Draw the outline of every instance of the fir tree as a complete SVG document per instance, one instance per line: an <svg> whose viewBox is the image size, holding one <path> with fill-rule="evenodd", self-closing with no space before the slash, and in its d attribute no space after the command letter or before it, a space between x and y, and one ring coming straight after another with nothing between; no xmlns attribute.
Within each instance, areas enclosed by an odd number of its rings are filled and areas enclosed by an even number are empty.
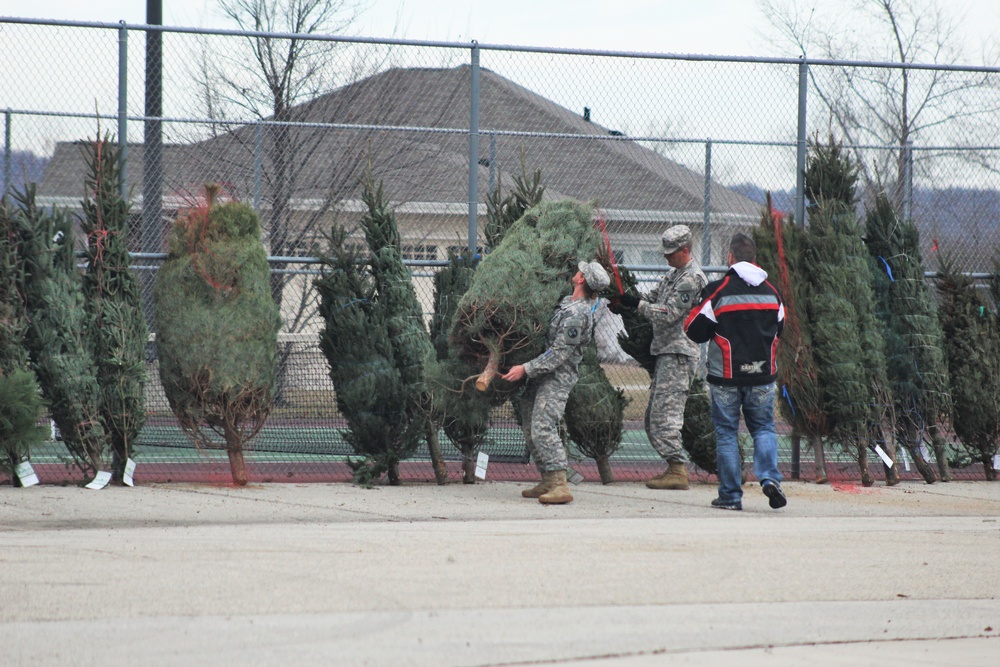
<svg viewBox="0 0 1000 667"><path fill-rule="evenodd" d="M336 226L328 237L328 254L323 258L325 273L316 284L324 326L319 345L327 358L340 412L349 424L344 437L363 460L350 461L357 482L367 486L386 473L391 485L399 484L398 463L412 456L428 427L424 365L433 355L433 347L424 325L421 309L402 258L399 234L394 214L385 203L382 186L375 187L370 177L365 183L363 197L369 212L361 219L370 255L365 263L346 242L348 231Z"/></svg>
<svg viewBox="0 0 1000 667"><path fill-rule="evenodd" d="M919 471L929 484L935 481L934 471L924 458L919 445L925 431L931 438L942 480L949 481L945 444L938 425L950 421L951 398L940 323L924 277L918 231L912 223L899 218L887 194L880 192L866 217L866 242L873 264L874 287L886 350L887 371L892 385L898 436L911 455Z"/></svg>
<svg viewBox="0 0 1000 667"><path fill-rule="evenodd" d="M460 359L449 342L449 330L460 299L467 290L480 257L465 250L459 252L452 249L449 253L449 265L436 272L434 279L434 313L431 323L431 336L436 356L426 369L427 382L433 421L440 424L448 438L462 455L463 483L474 484L477 455L487 438L492 406L488 396L475 390L474 385L468 380L478 373L476 369Z"/></svg>
<svg viewBox="0 0 1000 667"><path fill-rule="evenodd" d="M87 269L83 279L83 289L88 310L94 324L94 348L98 379L101 390L101 417L111 448L113 480L121 482L128 458L132 457L139 433L145 421L145 348L148 332L141 304L140 288L129 267L128 230L130 203L119 195L120 152L106 136L86 145L85 150L89 173L86 182L87 196L83 202L82 228L87 240Z"/></svg>
<svg viewBox="0 0 1000 667"><path fill-rule="evenodd" d="M996 472L992 460L997 451L997 442L1000 437L1000 374L996 373L1000 365L1000 335L996 320L978 290L972 278L959 272L950 257L942 256L937 288L940 298L939 314L944 340L944 348L950 375L953 404L953 422L955 431L972 458L982 462L987 480L996 480Z"/></svg>
<svg viewBox="0 0 1000 667"><path fill-rule="evenodd" d="M474 483L477 454L487 439L492 408L506 400L506 394L476 391L470 380L479 372L474 366L459 357L460 350L448 340L459 302L469 287L480 260L479 255L463 250L449 252L449 265L435 274L434 285L435 310L431 325L431 335L435 346L436 360L428 369L428 382L431 393L435 420L441 423L446 435L461 453L463 465L463 483ZM487 196L487 222L484 232L488 249L498 248L509 228L530 208L540 203L545 189L541 184L541 172L537 169L530 180L527 176L522 163L522 175L514 178L514 189L504 194L502 179L498 179L496 189Z"/></svg>
<svg viewBox="0 0 1000 667"><path fill-rule="evenodd" d="M26 314L29 325L25 338L35 372L52 416L78 469L87 476L108 468L105 458L107 440L100 414L100 393L93 347L93 325L77 271L73 227L68 215L58 210L45 214L37 207L35 185L27 185L25 192L15 196L20 209L15 218L18 224L18 240L24 259L24 285L20 288L25 296Z"/></svg>
<svg viewBox="0 0 1000 667"><path fill-rule="evenodd" d="M24 285L24 264L19 252L18 232L14 217L15 213L7 198L3 196L0 200L0 471L10 475L15 486L20 483L14 471L15 467L30 456L31 447L45 440L45 431L37 426L44 408L36 378L30 369L25 340L27 321L25 317L25 304L19 287Z"/></svg>
<svg viewBox="0 0 1000 667"><path fill-rule="evenodd" d="M277 371L277 335L282 323L278 310L270 294L268 261L261 241L259 220L252 208L240 203L215 204L216 187L208 186L205 205L186 211L173 226L169 244L169 253L158 274L154 290L159 374L169 403L181 426L199 447L218 447L217 435L229 458L234 485L245 485L248 480L243 453L246 444L260 431L271 411Z"/></svg>
<svg viewBox="0 0 1000 667"><path fill-rule="evenodd" d="M867 464L867 450L872 441L882 445L890 459L894 453L889 441L878 434L889 401L881 330L874 317L874 299L867 253L863 247L854 213L839 202L820 202L810 220L808 249L813 297L809 304L809 316L813 323L813 342L823 394L824 409L830 419L835 439L857 455L864 486L870 486L873 482ZM894 466L886 468L887 483L895 483L898 479Z"/></svg>
<svg viewBox="0 0 1000 667"><path fill-rule="evenodd" d="M806 231L795 225L791 216L784 218L773 211L769 192L765 207L762 213L760 225L753 230L759 265L766 270L781 292L785 307L785 323L778 350L778 389L777 407L784 420L791 425L793 442L804 436L814 452L815 480L818 484L828 481L823 437L829 435L829 421L823 407L818 366L812 346L812 324L806 306L812 298L806 264Z"/></svg>

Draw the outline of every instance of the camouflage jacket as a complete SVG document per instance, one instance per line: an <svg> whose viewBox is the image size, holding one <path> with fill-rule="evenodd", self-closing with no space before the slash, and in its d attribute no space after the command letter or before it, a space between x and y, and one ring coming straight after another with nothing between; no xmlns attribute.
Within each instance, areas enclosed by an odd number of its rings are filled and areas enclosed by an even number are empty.
<svg viewBox="0 0 1000 667"><path fill-rule="evenodd" d="M699 356L699 346L687 338L683 330L683 322L690 311L696 304L700 294L708 281L697 262L693 259L685 266L674 270L662 278L660 282L638 305L638 313L651 322L654 335L649 349L652 355L673 354L681 354L689 356Z"/></svg>
<svg viewBox="0 0 1000 667"><path fill-rule="evenodd" d="M539 356L523 364L528 378L535 378L541 374L553 373L558 376L577 377L578 367L583 355L583 348L592 339L596 301L585 299L576 299L569 296L563 298L551 319L547 335L547 349Z"/></svg>

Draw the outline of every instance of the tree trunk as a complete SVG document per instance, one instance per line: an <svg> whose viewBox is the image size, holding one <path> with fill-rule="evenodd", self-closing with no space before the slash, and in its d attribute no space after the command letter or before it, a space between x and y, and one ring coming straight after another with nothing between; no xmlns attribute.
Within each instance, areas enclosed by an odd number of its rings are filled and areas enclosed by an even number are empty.
<svg viewBox="0 0 1000 667"><path fill-rule="evenodd" d="M807 437L813 450L814 456L815 480L816 484L824 484L828 482L828 477L826 469L824 444L821 436L813 434Z"/></svg>
<svg viewBox="0 0 1000 667"><path fill-rule="evenodd" d="M874 435L882 441L882 450L889 459L891 463L887 464L882 460L886 484L888 486L894 486L898 484L900 480L898 468L898 459L896 453L896 448L891 429L887 429L884 423L877 427ZM883 458L879 456L880 461Z"/></svg>
<svg viewBox="0 0 1000 667"><path fill-rule="evenodd" d="M427 440L429 452L437 484L444 485L448 483L448 474L442 454L439 441L437 424L429 420L426 427L428 427Z"/></svg>
<svg viewBox="0 0 1000 667"><path fill-rule="evenodd" d="M389 467L387 473L388 481L391 486L401 486L401 481L399 476L398 463L392 463Z"/></svg>
<svg viewBox="0 0 1000 667"><path fill-rule="evenodd" d="M476 484L476 479L475 475L476 467L476 453L474 449L464 450L462 450L463 462L463 484Z"/></svg>
<svg viewBox="0 0 1000 667"><path fill-rule="evenodd" d="M483 372L476 380L476 388L480 391L486 391L494 378L498 372L500 357L500 352L499 348L491 348L487 364Z"/></svg>
<svg viewBox="0 0 1000 667"><path fill-rule="evenodd" d="M119 448L112 445L112 478L111 483L119 486L123 485L124 472L127 461L127 457L124 457Z"/></svg>
<svg viewBox="0 0 1000 667"><path fill-rule="evenodd" d="M905 438L904 445L909 453L914 462L915 466L924 479L926 483L931 484L935 482L936 478L932 468L924 458L917 443L917 438L915 426L911 424L907 424L903 437Z"/></svg>
<svg viewBox="0 0 1000 667"><path fill-rule="evenodd" d="M612 468L611 468L609 456L600 456L595 459L602 484L610 484L614 481Z"/></svg>
<svg viewBox="0 0 1000 667"><path fill-rule="evenodd" d="M238 486L244 486L248 483L248 479L245 464L242 448L234 449L227 448L227 452L230 464L233 483Z"/></svg>
<svg viewBox="0 0 1000 667"><path fill-rule="evenodd" d="M857 444L858 460L862 484L865 487L870 487L874 485L874 479L872 476L868 466L868 450L867 443L863 442Z"/></svg>
<svg viewBox="0 0 1000 667"><path fill-rule="evenodd" d="M993 466L992 456L984 454L981 459L984 467L985 477L986 481L995 481L997 477L996 470Z"/></svg>
<svg viewBox="0 0 1000 667"><path fill-rule="evenodd" d="M939 427L935 424L928 429L931 436L932 446L937 464L940 481L945 482L950 482L951 478L950 467L948 463L946 443L940 433Z"/></svg>
<svg viewBox="0 0 1000 667"><path fill-rule="evenodd" d="M243 441L240 435L236 429L230 426L225 426L223 430L226 443L226 449L230 464L233 483L237 486L244 486L248 483L248 479L245 464L243 453Z"/></svg>

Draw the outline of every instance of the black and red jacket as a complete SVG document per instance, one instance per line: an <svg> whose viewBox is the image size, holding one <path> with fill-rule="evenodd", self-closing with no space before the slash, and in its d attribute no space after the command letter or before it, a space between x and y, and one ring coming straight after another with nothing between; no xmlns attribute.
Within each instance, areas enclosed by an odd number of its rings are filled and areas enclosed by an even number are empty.
<svg viewBox="0 0 1000 667"><path fill-rule="evenodd" d="M732 386L756 386L774 382L777 374L777 348L784 322L784 308L779 290L766 280L767 274L762 268L748 262L740 262L733 265L721 280L711 282L702 290L700 303L691 310L684 323L684 333L695 343L709 342L707 380L710 384Z"/></svg>

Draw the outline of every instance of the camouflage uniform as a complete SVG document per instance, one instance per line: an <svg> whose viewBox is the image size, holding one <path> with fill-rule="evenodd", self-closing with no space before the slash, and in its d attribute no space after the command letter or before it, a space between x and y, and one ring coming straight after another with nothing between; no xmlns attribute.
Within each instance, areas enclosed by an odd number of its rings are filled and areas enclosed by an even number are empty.
<svg viewBox="0 0 1000 667"><path fill-rule="evenodd" d="M696 371L700 347L687 338L683 331L684 319L696 303L708 280L693 258L688 264L667 274L644 300L640 301L637 312L651 322L653 333L650 352L657 357L645 418L645 429L651 444L665 461L685 463L688 457L681 444L681 431L684 409L690 385Z"/></svg>
<svg viewBox="0 0 1000 667"><path fill-rule="evenodd" d="M521 420L529 450L540 473L566 470L568 466L566 453L559 431L559 422L563 415L569 394L579 378L578 367L583 355L584 346L589 343L592 337L596 301L566 297L562 301L552 317L547 335L548 350L523 365L528 379L520 403Z"/></svg>

